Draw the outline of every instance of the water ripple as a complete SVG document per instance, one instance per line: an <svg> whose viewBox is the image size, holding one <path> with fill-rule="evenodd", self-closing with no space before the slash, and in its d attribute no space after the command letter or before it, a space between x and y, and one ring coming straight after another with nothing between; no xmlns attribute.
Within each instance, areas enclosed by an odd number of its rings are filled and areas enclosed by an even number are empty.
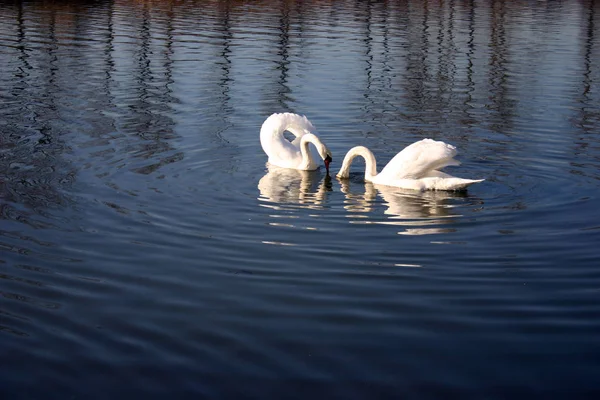
<svg viewBox="0 0 600 400"><path fill-rule="evenodd" d="M598 389L598 281L596 248L600 223L595 217L599 183L598 88L598 14L593 2L518 3L454 2L293 2L121 1L12 2L0 5L0 85L0 319L1 353L8 366L0 382L8 397L45 397L50 391L60 397L137 396L264 397L265 392L301 398L320 396L351 398L395 397L501 397ZM461 163L453 171L487 179L463 193L416 193L365 183L359 173L344 181L332 178L348 148L362 144L373 150L382 165L405 146L425 136L457 145ZM308 115L334 154L332 175L267 168L257 136L265 117L284 110Z"/></svg>

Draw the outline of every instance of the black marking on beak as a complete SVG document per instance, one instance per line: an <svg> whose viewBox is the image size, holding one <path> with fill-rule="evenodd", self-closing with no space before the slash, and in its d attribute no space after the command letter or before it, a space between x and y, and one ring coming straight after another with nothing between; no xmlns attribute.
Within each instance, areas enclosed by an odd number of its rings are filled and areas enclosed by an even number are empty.
<svg viewBox="0 0 600 400"><path fill-rule="evenodd" d="M324 160L325 168L326 166L327 173L329 173L329 166L332 161L332 157L329 155L328 154Z"/></svg>

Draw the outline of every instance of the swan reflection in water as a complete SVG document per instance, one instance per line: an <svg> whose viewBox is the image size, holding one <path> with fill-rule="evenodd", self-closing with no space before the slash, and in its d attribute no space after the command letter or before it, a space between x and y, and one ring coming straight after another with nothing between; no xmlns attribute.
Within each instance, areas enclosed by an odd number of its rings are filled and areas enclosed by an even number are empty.
<svg viewBox="0 0 600 400"><path fill-rule="evenodd" d="M304 208L321 209L326 197L327 192L331 192L331 177L317 170L313 171L298 170L278 167L267 163L268 172L259 180L258 187L260 194L259 200L269 204L260 204L274 209L283 209L284 204L291 204Z"/></svg>
<svg viewBox="0 0 600 400"><path fill-rule="evenodd" d="M442 226L451 224L453 219L461 216L455 212L453 200L470 197L465 192L447 191L427 191L423 192L411 190L406 190L384 185L379 185L368 182L354 183L346 179L338 179L341 189L345 196L344 208L349 212L348 217L354 219L349 223L362 224L371 224L394 225L407 227L397 234L410 235L418 235L448 233L453 232L457 229ZM373 214L382 204L387 208L383 211L386 217L383 221ZM364 192L356 190L360 187L364 187ZM378 201L378 195L383 201Z"/></svg>
<svg viewBox="0 0 600 400"><path fill-rule="evenodd" d="M361 179L360 183L353 179L338 179L340 190L344 195L343 205L351 224L368 224L391 225L405 227L397 234L408 235L419 235L449 233L456 231L452 225L455 219L462 216L455 210L465 206L465 201L457 201L468 199L466 203L473 204L473 198L464 191L416 191L365 182ZM294 219L300 218L293 210L300 208L316 210L323 210L325 204L332 206L328 197L333 190L330 176L319 171L305 171L279 167L267 164L268 171L258 182L260 206L287 212L274 214L270 217ZM297 226L282 221L270 224L278 226ZM312 226L305 229L317 229ZM384 210L381 216L382 205Z"/></svg>

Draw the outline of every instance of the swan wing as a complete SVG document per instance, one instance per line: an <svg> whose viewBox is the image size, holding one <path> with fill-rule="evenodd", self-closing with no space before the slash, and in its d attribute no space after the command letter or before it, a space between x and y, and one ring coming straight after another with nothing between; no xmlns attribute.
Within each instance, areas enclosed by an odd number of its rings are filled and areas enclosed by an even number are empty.
<svg viewBox="0 0 600 400"><path fill-rule="evenodd" d="M460 162L453 158L458 153L455 147L441 141L437 141L430 139L423 139L408 146L396 155L384 168L380 173L381 177L388 180L411 179L418 179L424 177L433 170L437 170L450 165L460 165Z"/></svg>

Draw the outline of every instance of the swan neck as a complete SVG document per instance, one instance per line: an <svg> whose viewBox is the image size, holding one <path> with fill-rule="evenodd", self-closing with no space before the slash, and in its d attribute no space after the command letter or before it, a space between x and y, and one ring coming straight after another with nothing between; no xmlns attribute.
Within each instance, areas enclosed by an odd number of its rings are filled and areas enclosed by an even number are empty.
<svg viewBox="0 0 600 400"><path fill-rule="evenodd" d="M307 150L310 143L317 145L319 144L315 135L310 133L308 133L301 136L301 146Z"/></svg>
<svg viewBox="0 0 600 400"><path fill-rule="evenodd" d="M363 146L358 146L351 149L346 155L343 161L342 166L338 175L342 177L348 177L350 167L354 159L359 156L365 160L365 180L370 181L373 177L377 175L377 171L376 160L374 154L367 148Z"/></svg>
<svg viewBox="0 0 600 400"><path fill-rule="evenodd" d="M314 144L318 148L321 143L315 135L310 133L301 136L300 148L302 159L303 164L307 165L312 161L311 154L309 148L309 144Z"/></svg>

